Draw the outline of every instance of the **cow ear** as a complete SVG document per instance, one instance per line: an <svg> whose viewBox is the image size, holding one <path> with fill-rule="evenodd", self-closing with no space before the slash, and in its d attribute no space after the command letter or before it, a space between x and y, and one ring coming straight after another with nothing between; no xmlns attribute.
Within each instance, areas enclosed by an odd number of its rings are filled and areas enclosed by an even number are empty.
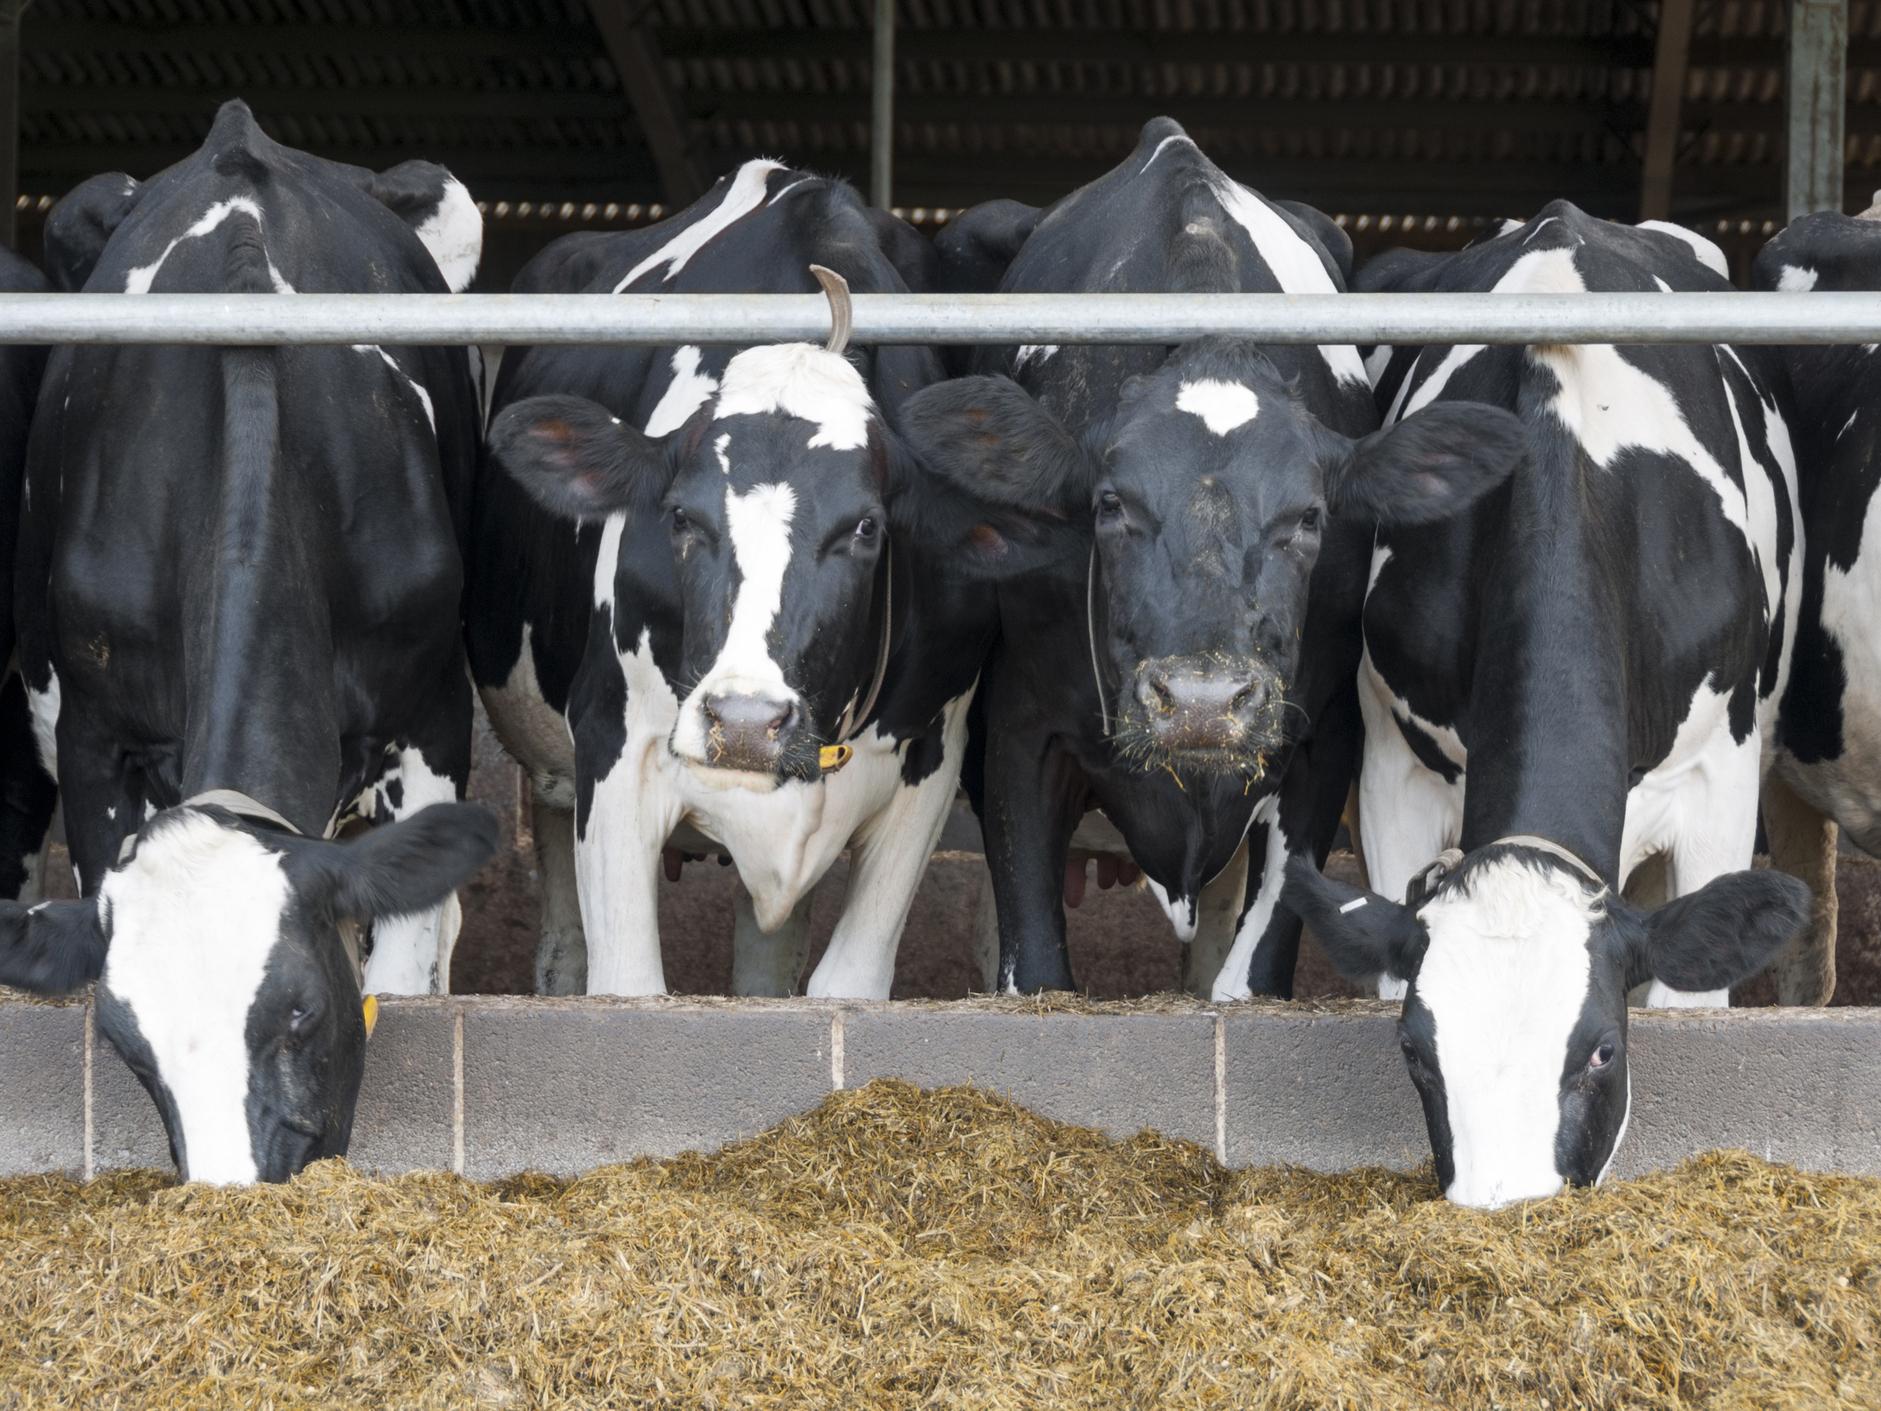
<svg viewBox="0 0 1881 1411"><path fill-rule="evenodd" d="M47 216L43 234L44 263L55 289L60 292L82 291L112 234L138 201L142 189L138 182L123 173L111 172L90 177L64 196Z"/></svg>
<svg viewBox="0 0 1881 1411"><path fill-rule="evenodd" d="M438 905L494 855L499 835L496 817L481 805L469 803L433 804L407 819L373 828L351 843L324 845L317 862L328 889L327 898L335 914L362 921L413 914Z"/></svg>
<svg viewBox="0 0 1881 1411"><path fill-rule="evenodd" d="M47 901L30 907L12 902L0 903L0 983L47 996L68 993L96 979L101 972L107 947L95 897L79 901Z"/></svg>
<svg viewBox="0 0 1881 1411"><path fill-rule="evenodd" d="M1509 412L1486 404L1441 400L1388 428L1353 442L1326 432L1334 447L1327 475L1328 502L1335 515L1358 522L1404 527L1438 522L1459 512L1506 480L1522 457L1525 444L1522 423Z"/></svg>
<svg viewBox="0 0 1881 1411"><path fill-rule="evenodd" d="M906 441L922 472L905 478L892 509L974 576L997 578L1030 572L1068 559L1087 548L1085 501L1092 476L1084 450L1055 417L1009 378L976 375L925 387L906 403L903 413Z"/></svg>
<svg viewBox="0 0 1881 1411"><path fill-rule="evenodd" d="M1774 870L1749 870L1722 875L1695 892L1679 897L1645 915L1630 937L1628 988L1654 978L1677 991L1700 992L1724 989L1760 972L1810 919L1811 889L1798 879Z"/></svg>
<svg viewBox="0 0 1881 1411"><path fill-rule="evenodd" d="M483 218L467 189L443 166L423 160L412 160L371 176L366 191L406 222L427 248L452 292L462 292L470 286L480 262L483 234Z"/></svg>
<svg viewBox="0 0 1881 1411"><path fill-rule="evenodd" d="M1405 981L1413 980L1420 968L1428 936L1413 910L1369 892L1323 876L1308 856L1296 855L1289 860L1282 900L1313 932L1337 970L1349 979L1366 980L1383 973Z"/></svg>
<svg viewBox="0 0 1881 1411"><path fill-rule="evenodd" d="M664 493L671 475L665 439L650 437L583 397L555 395L527 399L508 406L495 418L488 436L489 453L539 503L556 515L577 520L600 519L621 510L652 507Z"/></svg>

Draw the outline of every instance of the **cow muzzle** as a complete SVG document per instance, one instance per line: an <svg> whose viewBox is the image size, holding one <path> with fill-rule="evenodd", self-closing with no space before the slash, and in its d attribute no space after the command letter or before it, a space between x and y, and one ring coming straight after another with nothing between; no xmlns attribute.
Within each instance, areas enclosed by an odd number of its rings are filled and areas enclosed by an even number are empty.
<svg viewBox="0 0 1881 1411"><path fill-rule="evenodd" d="M1252 660L1191 656L1148 660L1140 664L1126 693L1127 707L1119 734L1136 744L1152 765L1170 764L1226 772L1257 772L1263 756L1280 744L1281 684L1271 671Z"/></svg>
<svg viewBox="0 0 1881 1411"><path fill-rule="evenodd" d="M715 768L775 775L790 754L802 713L794 700L782 700L750 693L720 693L707 695L700 703L704 729L703 764Z"/></svg>

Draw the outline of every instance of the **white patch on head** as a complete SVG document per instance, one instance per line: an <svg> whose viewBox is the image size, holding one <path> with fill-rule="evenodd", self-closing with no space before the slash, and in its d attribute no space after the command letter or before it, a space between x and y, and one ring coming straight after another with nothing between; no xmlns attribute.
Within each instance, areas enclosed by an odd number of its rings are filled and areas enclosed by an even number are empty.
<svg viewBox="0 0 1881 1411"><path fill-rule="evenodd" d="M807 443L809 448L858 449L866 445L873 402L863 378L845 358L808 343L790 343L751 348L738 353L726 367L714 414L715 420L737 415L785 414L811 422L818 429Z"/></svg>
<svg viewBox="0 0 1881 1411"><path fill-rule="evenodd" d="M1041 365L1060 351L1060 345L1021 345L1015 354L1013 367L1015 373L1024 368L1028 362L1035 361Z"/></svg>
<svg viewBox="0 0 1881 1411"><path fill-rule="evenodd" d="M1213 189L1227 215L1241 225L1285 293L1339 293L1321 257L1278 212L1255 193L1224 177ZM1369 386L1369 381L1355 347L1348 345L1322 345L1319 351L1338 380Z"/></svg>
<svg viewBox="0 0 1881 1411"><path fill-rule="evenodd" d="M1689 246L1695 258L1706 267L1727 280L1730 276L1729 265L1720 247L1707 238L1683 226L1665 220L1646 220L1638 223L1638 229L1660 232L1677 239Z"/></svg>
<svg viewBox="0 0 1881 1411"><path fill-rule="evenodd" d="M99 895L111 918L112 936L100 985L128 1008L176 1105L190 1180L217 1183L253 1182L258 1175L246 1109L250 1078L246 1027L292 896L282 859L244 832L222 826L205 815L188 811L143 837L133 858L105 878Z"/></svg>
<svg viewBox="0 0 1881 1411"><path fill-rule="evenodd" d="M727 451L731 440L730 433L723 433L713 443L714 452L720 464L722 472L729 477L732 467Z"/></svg>
<svg viewBox="0 0 1881 1411"><path fill-rule="evenodd" d="M768 180L772 172L782 169L782 163L766 160L752 160L741 166L720 204L633 267L613 289L616 294L623 292L644 274L661 266L665 267L663 281L669 281L680 272L694 255L738 220L764 204Z"/></svg>
<svg viewBox="0 0 1881 1411"><path fill-rule="evenodd" d="M431 255L451 291L460 293L467 289L474 278L480 261L483 237L483 220L474 200L463 184L454 177L447 176L435 211L414 231Z"/></svg>
<svg viewBox="0 0 1881 1411"><path fill-rule="evenodd" d="M796 506L796 493L789 484L760 484L742 495L728 485L725 500L727 530L739 579L726 638L716 659L683 703L672 737L674 752L690 761L705 758L704 699L715 694L750 694L779 702L795 699L779 665L769 655L768 634L781 604L782 585L792 551L791 527Z"/></svg>
<svg viewBox="0 0 1881 1411"><path fill-rule="evenodd" d="M697 346L683 345L675 349L670 362L671 380L643 429L650 436L663 436L685 423L693 414L718 388L718 381L709 374L700 372L701 350Z"/></svg>
<svg viewBox="0 0 1881 1411"><path fill-rule="evenodd" d="M426 389L401 366L382 346L375 344L352 344L354 351L366 354L375 354L408 386L418 399L428 422L435 434L436 428L435 412L432 401Z"/></svg>
<svg viewBox="0 0 1881 1411"><path fill-rule="evenodd" d="M1213 434L1221 437L1255 419L1259 410L1259 400L1254 391L1243 385L1217 380L1200 380L1182 383L1174 402L1178 409L1199 417Z"/></svg>
<svg viewBox="0 0 1881 1411"><path fill-rule="evenodd" d="M1430 937L1415 989L1434 1019L1437 1063L1445 1086L1455 1172L1446 1196L1458 1204L1487 1208L1554 1194L1564 1185L1554 1155L1560 1122L1559 1093L1568 1044L1589 993L1591 959L1587 944L1601 904L1560 870L1502 857L1474 870L1466 890L1452 889L1429 902L1420 913Z"/></svg>
<svg viewBox="0 0 1881 1411"><path fill-rule="evenodd" d="M44 692L28 687L27 692L37 754L41 766L47 774L56 779L58 775L57 758L56 727L60 709L61 691L57 671L47 664L48 682Z"/></svg>
<svg viewBox="0 0 1881 1411"><path fill-rule="evenodd" d="M1804 266L1786 265L1780 271L1777 287L1778 292L1808 292L1814 290L1819 277L1818 270Z"/></svg>
<svg viewBox="0 0 1881 1411"><path fill-rule="evenodd" d="M254 200L244 197L236 197L212 205L202 217L169 243L155 261L148 265L131 269L127 277L125 293L144 294L149 292L165 261L184 240L202 237L214 231L232 214L239 211L248 215L259 224L261 220L261 209ZM283 282L270 263L270 273L278 289Z"/></svg>

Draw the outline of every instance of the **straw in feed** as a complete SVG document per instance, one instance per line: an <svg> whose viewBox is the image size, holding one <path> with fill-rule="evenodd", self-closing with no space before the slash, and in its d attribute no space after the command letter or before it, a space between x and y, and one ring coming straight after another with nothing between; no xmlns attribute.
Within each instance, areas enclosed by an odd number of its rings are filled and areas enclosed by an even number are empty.
<svg viewBox="0 0 1881 1411"><path fill-rule="evenodd" d="M331 1161L278 1188L179 1188L150 1173L0 1181L0 1406L920 1407L1716 1408L1881 1406L1881 1180L1805 1175L1740 1154L1711 1154L1655 1177L1486 1215L1448 1206L1423 1174L1230 1171L1196 1146L1148 1134L1124 1142L1049 1121L984 1092L877 1082L723 1153L610 1168L570 1181L531 1175L485 1187L445 1174L369 1179Z"/></svg>

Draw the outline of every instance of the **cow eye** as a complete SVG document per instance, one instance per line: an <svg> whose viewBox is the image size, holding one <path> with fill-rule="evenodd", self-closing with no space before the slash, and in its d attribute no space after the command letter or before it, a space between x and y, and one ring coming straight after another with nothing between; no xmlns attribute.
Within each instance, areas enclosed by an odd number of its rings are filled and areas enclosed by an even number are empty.
<svg viewBox="0 0 1881 1411"><path fill-rule="evenodd" d="M303 1004L292 1007L288 1017L288 1033L295 1040L304 1039L312 1031L317 1015L317 1010L312 1005Z"/></svg>
<svg viewBox="0 0 1881 1411"><path fill-rule="evenodd" d="M1115 518L1121 516L1123 509L1123 503L1120 496L1113 490L1103 490L1097 497L1097 510L1100 518Z"/></svg>
<svg viewBox="0 0 1881 1411"><path fill-rule="evenodd" d="M1612 1062L1616 1052L1616 1047L1613 1041L1609 1039L1602 1042L1591 1055L1587 1065L1590 1070L1595 1070L1603 1068Z"/></svg>
<svg viewBox="0 0 1881 1411"><path fill-rule="evenodd" d="M676 535L685 533L690 527L690 520L684 508L675 507L671 512L670 523L672 533Z"/></svg>
<svg viewBox="0 0 1881 1411"><path fill-rule="evenodd" d="M1321 520L1321 509L1317 506L1312 506L1305 510L1300 516L1298 524L1299 530L1303 532L1313 532L1319 528Z"/></svg>
<svg viewBox="0 0 1881 1411"><path fill-rule="evenodd" d="M870 540L874 538L878 531L877 520L872 516L866 516L857 523L854 533L857 539Z"/></svg>

